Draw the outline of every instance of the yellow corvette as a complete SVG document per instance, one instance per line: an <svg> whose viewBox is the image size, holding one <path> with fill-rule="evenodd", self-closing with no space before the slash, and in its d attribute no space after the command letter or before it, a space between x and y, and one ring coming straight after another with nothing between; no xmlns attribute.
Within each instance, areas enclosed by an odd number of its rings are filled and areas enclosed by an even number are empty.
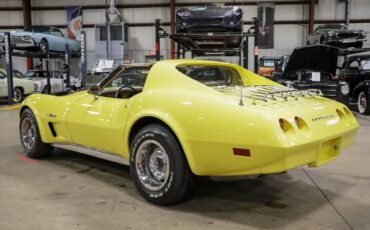
<svg viewBox="0 0 370 230"><path fill-rule="evenodd" d="M155 65L129 65L119 67L96 86L92 86L89 90L64 96L55 96L35 94L28 97L23 103L20 110L20 133L22 145L26 154L30 157L37 158L48 156L54 147L67 149L130 165L131 175L135 185L145 199L159 205L169 205L181 201L191 190L195 175L210 176L226 176L280 173L304 165L317 167L338 157L340 150L352 144L358 124L350 110L343 104L321 97L319 92L312 90L303 91L287 88L233 64L209 61L191 60L158 61Z"/></svg>

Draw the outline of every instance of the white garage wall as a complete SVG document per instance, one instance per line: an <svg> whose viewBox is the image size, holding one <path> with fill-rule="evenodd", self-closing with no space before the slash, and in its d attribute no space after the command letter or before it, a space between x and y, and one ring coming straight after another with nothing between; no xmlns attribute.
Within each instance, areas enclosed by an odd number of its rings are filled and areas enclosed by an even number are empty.
<svg viewBox="0 0 370 230"><path fill-rule="evenodd" d="M275 25L275 31L274 35L275 39L274 49L260 50L260 56L281 56L289 53L296 47L302 46L305 43L307 35L307 25ZM155 47L154 34L154 26L152 27L129 27L129 48L131 57L137 62L143 62L145 56ZM170 22L170 12L169 8L160 7L154 8L133 8L121 9L125 21L129 23L154 23L154 19L159 18L166 22ZM344 19L345 15L345 4L337 0L319 0L316 6L315 17L316 20L337 20ZM275 20L295 20L299 21L308 19L308 5L292 4L294 5L276 5L275 12ZM66 11L33 11L32 16L33 24L44 25L62 24L66 23ZM86 5L105 4L106 0L32 0L32 6L55 6ZM351 15L351 19L370 19L370 0L352 0ZM18 11L0 12L0 25L23 25L23 17L22 12ZM105 22L105 14L104 10L84 10L84 23L89 24L101 24ZM95 30L92 28L86 28L88 42L87 43L89 67L91 67L94 61L95 37ZM169 0L116 0L117 4L169 3ZM242 6L244 12L245 20L249 21L256 16L256 5ZM170 43L169 39L161 39L161 53L166 58L170 58ZM21 6L21 0L0 0L0 7L9 6ZM362 23L360 24L350 24L355 29L363 29L370 33L370 23ZM194 0L176 0L176 2L195 2ZM249 53L250 67L252 64L252 52ZM198 0L197 2L209 2L209 0ZM244 25L246 31L251 25ZM256 2L253 0L243 1L246 2ZM238 59L228 59L235 62ZM233 2L233 0L227 0L226 2ZM170 27L164 27L169 31ZM369 41L365 45L370 46ZM216 2L224 2L226 1L213 1Z"/></svg>

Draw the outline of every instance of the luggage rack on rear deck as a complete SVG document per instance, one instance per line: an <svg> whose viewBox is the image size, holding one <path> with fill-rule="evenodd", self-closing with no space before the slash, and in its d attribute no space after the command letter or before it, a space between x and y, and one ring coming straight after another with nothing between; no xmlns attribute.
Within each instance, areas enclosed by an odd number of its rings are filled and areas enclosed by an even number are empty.
<svg viewBox="0 0 370 230"><path fill-rule="evenodd" d="M274 100L276 101L279 97L286 101L291 98L292 99L297 100L301 97L310 97L323 96L322 92L318 89L307 89L303 90L293 89L288 89L283 87L267 86L249 86L240 88L242 87L237 88L231 87L218 87L215 89L228 95L251 99L255 102L252 103L255 104L256 100L267 102L270 98L270 100Z"/></svg>

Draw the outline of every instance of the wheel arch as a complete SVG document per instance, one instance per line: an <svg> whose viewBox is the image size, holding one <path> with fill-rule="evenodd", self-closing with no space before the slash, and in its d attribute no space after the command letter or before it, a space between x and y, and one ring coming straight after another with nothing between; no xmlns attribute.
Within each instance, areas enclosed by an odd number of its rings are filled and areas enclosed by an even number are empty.
<svg viewBox="0 0 370 230"><path fill-rule="evenodd" d="M172 134L182 150L183 153L192 172L194 173L193 167L194 163L194 161L189 152L190 151L187 147L185 143L184 143L180 133L175 131L175 125L168 121L166 121L154 115L145 115L135 120L132 124L127 130L127 142L128 150L130 151L132 141L137 133L138 132L144 127L151 124L158 124L163 126Z"/></svg>
<svg viewBox="0 0 370 230"><path fill-rule="evenodd" d="M359 94L361 91L365 91L366 93L370 94L370 80L367 80L363 81L356 85L354 89L353 90L352 95L352 99L353 101L357 101L357 98Z"/></svg>
<svg viewBox="0 0 370 230"><path fill-rule="evenodd" d="M40 133L41 139L44 142L46 142L45 133L45 128L42 124L38 115L37 111L35 110L36 109L31 107L33 106L26 105L22 105L20 109L19 110L19 117L20 117L24 110L29 109L34 115L36 119L37 125Z"/></svg>

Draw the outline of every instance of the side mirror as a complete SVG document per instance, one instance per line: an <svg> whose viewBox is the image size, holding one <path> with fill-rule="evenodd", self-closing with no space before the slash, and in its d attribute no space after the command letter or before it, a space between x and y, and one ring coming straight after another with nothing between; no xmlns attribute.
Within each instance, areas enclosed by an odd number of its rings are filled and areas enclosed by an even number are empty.
<svg viewBox="0 0 370 230"><path fill-rule="evenodd" d="M88 92L94 95L98 95L99 91L100 91L100 87L97 85L90 85L89 88Z"/></svg>

